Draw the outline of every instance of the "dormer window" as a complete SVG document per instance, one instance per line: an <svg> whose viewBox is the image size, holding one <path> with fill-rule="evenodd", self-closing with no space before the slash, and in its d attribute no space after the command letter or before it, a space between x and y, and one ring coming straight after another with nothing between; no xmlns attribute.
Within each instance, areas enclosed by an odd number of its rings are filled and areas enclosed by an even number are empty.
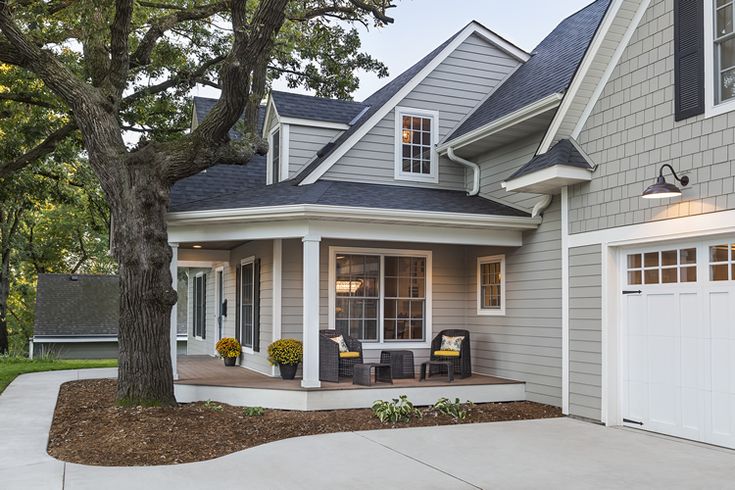
<svg viewBox="0 0 735 490"><path fill-rule="evenodd" d="M278 183L280 180L280 170L281 166L280 161L280 130L278 128L270 134L269 143L269 155L270 183Z"/></svg>
<svg viewBox="0 0 735 490"><path fill-rule="evenodd" d="M396 107L396 132L395 178L401 180L410 180L432 182L438 182L438 159L436 151L436 146L438 142L438 112L419 109Z"/></svg>

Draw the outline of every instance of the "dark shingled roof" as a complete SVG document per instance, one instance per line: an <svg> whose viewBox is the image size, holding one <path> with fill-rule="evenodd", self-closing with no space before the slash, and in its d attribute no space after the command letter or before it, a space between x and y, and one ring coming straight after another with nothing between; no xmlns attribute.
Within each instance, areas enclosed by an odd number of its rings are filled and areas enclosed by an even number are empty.
<svg viewBox="0 0 735 490"><path fill-rule="evenodd" d="M245 191L220 193L210 198L191 202L182 202L170 208L170 212L261 207L304 204L312 204L405 210L448 212L493 215L518 216L529 216L527 213L478 196L467 196L465 192L447 190L339 181L320 180L314 184L295 186L286 181L270 186L263 185L260 189L249 188ZM203 180L200 185L207 185Z"/></svg>
<svg viewBox="0 0 735 490"><path fill-rule="evenodd" d="M502 117L555 93L562 93L566 91L609 5L612 0L598 0L564 20L533 50L531 58L521 66L445 140L449 141L480 128Z"/></svg>
<svg viewBox="0 0 735 490"><path fill-rule="evenodd" d="M196 114L198 123L201 123L219 99L194 96L193 99L194 110ZM262 132L265 116L265 106L261 105L259 109L257 127L256 129L259 135ZM233 129L230 130L229 135L231 139L237 139L239 136L237 132Z"/></svg>
<svg viewBox="0 0 735 490"><path fill-rule="evenodd" d="M271 96L280 117L286 117L331 122L348 124L368 106L363 103L352 101L332 99L278 91L272 91Z"/></svg>
<svg viewBox="0 0 735 490"><path fill-rule="evenodd" d="M531 160L516 171L506 180L510 180L547 168L557 165L563 165L586 169L593 168L592 164L587 161L585 157L569 139L562 139L544 154L534 156Z"/></svg>
<svg viewBox="0 0 735 490"><path fill-rule="evenodd" d="M85 275L71 276L67 274L39 274L37 285L35 326L34 335L41 336L47 335L58 336L84 336L117 335L119 314L119 276ZM74 276L78 280L71 280Z"/></svg>
<svg viewBox="0 0 735 490"><path fill-rule="evenodd" d="M353 134L412 79L435 58L447 46L465 29L462 29L456 33L422 59L363 101L364 104L370 107L349 129L345 131L334 141L334 145L326 151L322 152L322 156L316 158L303 168L297 175L292 178L292 183L297 184L302 181Z"/></svg>

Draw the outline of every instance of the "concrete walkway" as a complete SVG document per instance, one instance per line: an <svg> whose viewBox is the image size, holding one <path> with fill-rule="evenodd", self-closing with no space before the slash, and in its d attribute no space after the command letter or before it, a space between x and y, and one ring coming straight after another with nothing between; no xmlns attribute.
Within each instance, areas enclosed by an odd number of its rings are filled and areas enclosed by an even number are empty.
<svg viewBox="0 0 735 490"><path fill-rule="evenodd" d="M5 490L26 489L130 489L141 490L171 487L181 490L211 487L265 489L447 489L498 488L633 489L637 488L686 489L697 488L722 489L735 487L735 452L625 429L611 429L569 419L555 419L394 430L342 433L290 439L260 446L211 461L181 465L137 468L93 467L59 462L46 454L47 436L59 386L64 381L114 375L114 370L97 369L32 374L20 376L0 397L0 488Z"/></svg>

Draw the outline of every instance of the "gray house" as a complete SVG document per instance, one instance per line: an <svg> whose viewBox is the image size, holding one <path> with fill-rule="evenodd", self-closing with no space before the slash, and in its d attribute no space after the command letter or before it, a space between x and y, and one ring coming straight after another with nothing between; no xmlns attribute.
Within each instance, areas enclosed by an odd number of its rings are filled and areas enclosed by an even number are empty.
<svg viewBox="0 0 735 490"><path fill-rule="evenodd" d="M37 286L35 323L29 351L31 358L47 355L70 359L101 358L116 358L118 354L117 338L119 314L119 278L115 275L93 275L39 274ZM186 343L186 325L184 316L176 341L180 353L185 353Z"/></svg>
<svg viewBox="0 0 735 490"><path fill-rule="evenodd" d="M218 337L236 335L243 343L242 367L272 376L277 372L266 362L266 346L275 339L291 336L305 341L302 387L318 387L318 330L331 327L362 339L366 359L376 359L382 350L411 349L417 362L428 357L432 337L446 327L470 330L474 372L524 381L527 399L560 406L566 414L614 425L625 425L735 448L735 189L730 151L735 151L735 68L732 2L679 0L598 0L566 19L529 54L474 21L362 102L347 102L273 91L263 111L262 130L270 145L269 154L243 167L217 166L175 185L167 224L178 267L197 271L188 282L190 316L188 353L212 354ZM212 101L196 98L193 125L205 117Z"/></svg>

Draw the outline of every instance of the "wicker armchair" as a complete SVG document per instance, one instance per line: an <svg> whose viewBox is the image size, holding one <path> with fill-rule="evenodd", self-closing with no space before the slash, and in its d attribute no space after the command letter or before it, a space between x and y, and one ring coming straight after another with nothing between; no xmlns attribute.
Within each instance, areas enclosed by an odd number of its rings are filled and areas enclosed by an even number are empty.
<svg viewBox="0 0 735 490"><path fill-rule="evenodd" d="M470 335L469 331L460 329L449 329L439 332L432 341L431 346L430 360L453 361L453 371L455 376L462 378L470 377L472 373L471 363L470 342ZM459 356L453 357L438 356L434 353L440 350L443 335L450 336L463 336L464 338L461 344ZM431 366L431 374L445 374L446 368L441 366Z"/></svg>
<svg viewBox="0 0 735 490"><path fill-rule="evenodd" d="M353 377L353 365L363 363L362 345L360 341L355 338L345 335L335 330L320 330L319 345L319 379L324 381L339 382L339 377ZM340 358L339 345L330 338L342 335L350 351L359 353L359 356L354 358Z"/></svg>

